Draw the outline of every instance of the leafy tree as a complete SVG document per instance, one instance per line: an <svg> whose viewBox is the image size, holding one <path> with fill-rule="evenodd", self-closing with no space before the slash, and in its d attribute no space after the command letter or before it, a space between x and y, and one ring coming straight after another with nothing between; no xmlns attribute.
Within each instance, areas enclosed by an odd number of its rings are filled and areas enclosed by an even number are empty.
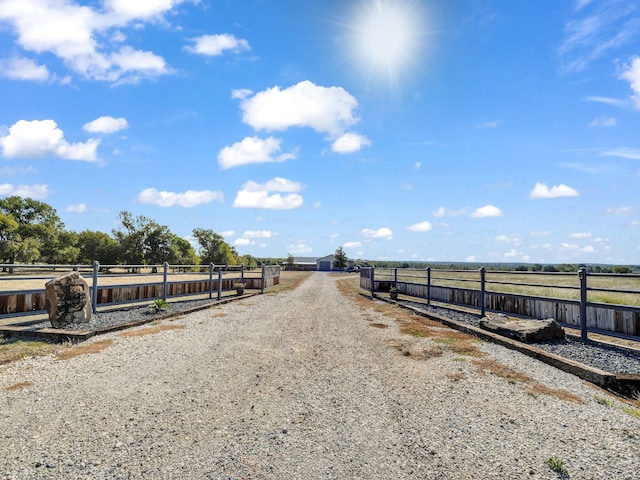
<svg viewBox="0 0 640 480"><path fill-rule="evenodd" d="M200 247L198 253L203 264L213 263L215 265L219 265L238 264L238 255L235 249L228 245L222 236L209 229L197 228L193 230L193 234L197 241Z"/></svg>
<svg viewBox="0 0 640 480"><path fill-rule="evenodd" d="M58 234L57 242L58 247L54 252L50 253L48 259L50 263L59 264L75 264L80 254L80 250L77 245L78 243L78 233L67 231L63 231Z"/></svg>
<svg viewBox="0 0 640 480"><path fill-rule="evenodd" d="M348 266L348 258L345 252L344 251L342 246L339 246L336 250L334 254L335 258L333 263L335 268L342 270Z"/></svg>
<svg viewBox="0 0 640 480"><path fill-rule="evenodd" d="M18 196L10 196L0 200L0 213L7 217L11 217L16 224L18 228L11 228L8 221L3 221L3 227L7 232L14 230L11 234L12 242L16 242L20 245L7 245L6 260L10 263L15 263L16 261L29 262L38 260L46 262L52 262L60 248L60 236L64 229L64 225L57 214L56 210L48 204L29 198L25 198Z"/></svg>
<svg viewBox="0 0 640 480"><path fill-rule="evenodd" d="M121 211L119 217L122 225L122 229L112 231L114 238L118 242L120 250L120 260L126 264L133 265L143 264L145 259L144 251L145 237L145 227L151 220L143 216L133 217L131 213L126 211Z"/></svg>
<svg viewBox="0 0 640 480"><path fill-rule="evenodd" d="M627 274L631 273L631 269L627 266L615 266L612 268L612 272L618 274Z"/></svg>
<svg viewBox="0 0 640 480"><path fill-rule="evenodd" d="M78 245L79 251L78 262L84 264L91 264L96 261L103 265L113 265L118 263L119 249L119 245L117 241L105 232L85 230L78 235Z"/></svg>
<svg viewBox="0 0 640 480"><path fill-rule="evenodd" d="M293 268L295 267L295 260L294 256L290 253L289 252L287 258L286 263L288 267Z"/></svg>
<svg viewBox="0 0 640 480"><path fill-rule="evenodd" d="M171 241L171 248L173 252L172 260L168 263L184 265L195 265L200 264L200 259L196 253L192 245L185 239L176 235L173 235Z"/></svg>
<svg viewBox="0 0 640 480"><path fill-rule="evenodd" d="M528 267L525 265L519 265L514 268L515 271L528 271Z"/></svg>

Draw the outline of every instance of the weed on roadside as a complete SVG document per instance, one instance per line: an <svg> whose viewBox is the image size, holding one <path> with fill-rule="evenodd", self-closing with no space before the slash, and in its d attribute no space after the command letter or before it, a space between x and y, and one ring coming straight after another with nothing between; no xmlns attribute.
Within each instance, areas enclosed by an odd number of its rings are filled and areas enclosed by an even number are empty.
<svg viewBox="0 0 640 480"><path fill-rule="evenodd" d="M549 458L546 462L550 469L560 475L564 477L569 477L568 471L563 460L558 457L554 456Z"/></svg>

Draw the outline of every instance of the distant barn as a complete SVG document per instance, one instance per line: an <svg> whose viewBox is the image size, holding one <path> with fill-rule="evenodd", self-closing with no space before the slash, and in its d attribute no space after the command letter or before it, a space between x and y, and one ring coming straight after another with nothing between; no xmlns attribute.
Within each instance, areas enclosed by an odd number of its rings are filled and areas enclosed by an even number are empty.
<svg viewBox="0 0 640 480"><path fill-rule="evenodd" d="M290 266L286 261L281 265L289 270L318 271L339 271L339 269L334 266L335 255L331 254L323 257L294 257L294 265ZM353 267L354 261L349 259L347 267Z"/></svg>

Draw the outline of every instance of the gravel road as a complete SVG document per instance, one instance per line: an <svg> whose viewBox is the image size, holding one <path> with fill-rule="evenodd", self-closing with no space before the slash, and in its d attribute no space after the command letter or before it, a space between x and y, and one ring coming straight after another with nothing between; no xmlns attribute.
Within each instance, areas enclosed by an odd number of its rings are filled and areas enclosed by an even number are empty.
<svg viewBox="0 0 640 480"><path fill-rule="evenodd" d="M111 334L92 339L88 343L114 340L105 350L62 361L53 355L0 366L0 479L500 479L511 478L548 479L568 478L553 471L546 462L555 456L562 463L571 479L637 479L640 465L640 420L622 411L625 405L570 375L512 351L487 343L477 344L489 359L528 374L552 391L565 390L578 396L584 403L528 392L525 385L480 370L471 359L444 349L442 356L427 354L442 350L433 340L400 334L394 320L370 309L362 309L338 293L335 276L316 273L296 290L257 296L188 315L163 325L183 327L136 337ZM398 354L398 344L412 355ZM389 325L385 328L371 328L374 323Z"/></svg>

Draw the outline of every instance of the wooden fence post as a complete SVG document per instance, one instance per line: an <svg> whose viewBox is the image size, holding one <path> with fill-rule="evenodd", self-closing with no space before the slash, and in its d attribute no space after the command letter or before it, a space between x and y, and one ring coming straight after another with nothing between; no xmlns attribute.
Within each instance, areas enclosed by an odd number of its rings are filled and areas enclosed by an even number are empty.
<svg viewBox="0 0 640 480"><path fill-rule="evenodd" d="M373 299L374 298L375 288L374 269L376 268L372 267L371 268L370 272L371 272L370 276L371 284L371 299Z"/></svg>
<svg viewBox="0 0 640 480"><path fill-rule="evenodd" d="M427 306L430 306L431 288L431 267L427 267L426 269L427 273Z"/></svg>
<svg viewBox="0 0 640 480"><path fill-rule="evenodd" d="M585 267L581 267L578 272L580 283L580 319L581 341L584 342L588 342L587 321L587 271Z"/></svg>
<svg viewBox="0 0 640 480"><path fill-rule="evenodd" d="M168 262L164 262L163 265L163 271L164 269L163 276L163 296L162 300L166 302L167 296L167 287L168 269L169 265Z"/></svg>
<svg viewBox="0 0 640 480"><path fill-rule="evenodd" d="M485 298L486 286L485 277L486 271L484 267L480 267L479 271L480 273L480 299L479 299L481 315L483 318L485 315Z"/></svg>
<svg viewBox="0 0 640 480"><path fill-rule="evenodd" d="M222 268L219 268L218 273L218 300L221 300L222 294Z"/></svg>
<svg viewBox="0 0 640 480"><path fill-rule="evenodd" d="M266 279L266 266L264 263L262 266L261 285L261 294L264 294Z"/></svg>
<svg viewBox="0 0 640 480"><path fill-rule="evenodd" d="M209 299L212 299L213 295L213 270L214 266L213 263L210 263L209 266Z"/></svg>
<svg viewBox="0 0 640 480"><path fill-rule="evenodd" d="M98 313L97 312L98 284L98 274L100 266L99 261L93 261L93 281L92 300L91 298L92 304L92 309L94 314Z"/></svg>

